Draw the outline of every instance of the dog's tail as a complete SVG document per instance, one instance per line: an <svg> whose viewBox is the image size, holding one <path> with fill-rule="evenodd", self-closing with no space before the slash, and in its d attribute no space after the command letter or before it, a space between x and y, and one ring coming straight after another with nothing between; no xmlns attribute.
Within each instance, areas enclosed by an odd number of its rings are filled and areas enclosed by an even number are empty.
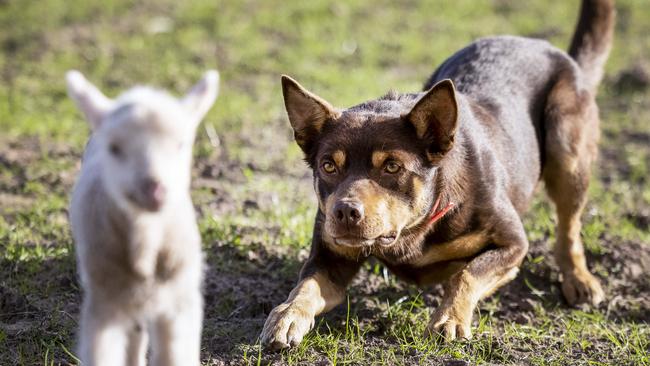
<svg viewBox="0 0 650 366"><path fill-rule="evenodd" d="M602 78L604 65L608 57L612 46L616 12L614 5L614 0L582 0L581 8L578 22L569 50L569 54L579 65L584 72L588 84L590 89L595 92Z"/></svg>

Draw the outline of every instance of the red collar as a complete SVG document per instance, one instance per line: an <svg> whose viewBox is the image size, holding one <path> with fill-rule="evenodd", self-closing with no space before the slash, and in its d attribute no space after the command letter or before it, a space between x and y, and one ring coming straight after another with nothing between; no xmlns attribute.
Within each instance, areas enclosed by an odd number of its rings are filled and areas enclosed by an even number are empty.
<svg viewBox="0 0 650 366"><path fill-rule="evenodd" d="M448 203L445 207L439 210L438 209L438 208L440 204L440 197L438 197L435 202L433 207L431 211L431 215L427 223L427 227L431 225L443 217L455 204L452 202Z"/></svg>

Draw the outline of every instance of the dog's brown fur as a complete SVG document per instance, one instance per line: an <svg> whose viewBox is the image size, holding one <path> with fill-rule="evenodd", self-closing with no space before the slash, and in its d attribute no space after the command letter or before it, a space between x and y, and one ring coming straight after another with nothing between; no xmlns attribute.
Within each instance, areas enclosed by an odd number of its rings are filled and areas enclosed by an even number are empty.
<svg viewBox="0 0 650 366"><path fill-rule="evenodd" d="M285 104L297 141L314 173L314 185L319 201L311 253L300 274L301 279L287 301L272 311L262 331L262 342L275 348L297 345L313 325L314 317L343 301L346 288L364 260L373 255L400 277L422 285L434 282L445 283L445 295L440 306L433 312L427 332L441 332L449 339L471 336L471 315L478 302L515 277L529 246L520 217L527 207L539 180L543 178L558 215L556 258L562 273L562 289L569 304L598 303L605 297L598 281L588 270L580 238L580 216L585 203L591 163L596 158L599 117L594 97L611 44L614 21L614 10L612 0L585 0L569 55L542 41L507 36L481 39L447 59L425 84L425 93L393 94L341 111L285 76L282 81ZM434 223L429 219L436 211L454 207Z"/></svg>

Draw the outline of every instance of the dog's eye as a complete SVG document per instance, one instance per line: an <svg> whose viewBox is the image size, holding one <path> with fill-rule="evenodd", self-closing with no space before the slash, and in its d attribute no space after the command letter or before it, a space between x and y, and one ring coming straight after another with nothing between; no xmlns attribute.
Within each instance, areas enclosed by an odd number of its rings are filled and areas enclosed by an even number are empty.
<svg viewBox="0 0 650 366"><path fill-rule="evenodd" d="M111 143L109 146L109 151L112 156L117 157L121 157L122 153L122 151L119 146L115 143Z"/></svg>
<svg viewBox="0 0 650 366"><path fill-rule="evenodd" d="M322 170L326 173L328 174L332 174L336 173L337 170L335 165L332 162L326 161L322 164Z"/></svg>
<svg viewBox="0 0 650 366"><path fill-rule="evenodd" d="M389 161L385 164L384 169L387 173L393 174L397 173L400 169L401 168L399 164L394 161Z"/></svg>

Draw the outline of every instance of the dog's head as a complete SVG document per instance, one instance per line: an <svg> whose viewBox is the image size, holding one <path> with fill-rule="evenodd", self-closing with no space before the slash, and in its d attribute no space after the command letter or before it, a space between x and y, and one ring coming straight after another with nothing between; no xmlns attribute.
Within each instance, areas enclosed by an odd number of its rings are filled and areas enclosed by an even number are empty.
<svg viewBox="0 0 650 366"><path fill-rule="evenodd" d="M424 94L412 94L398 95L391 93L382 98L344 110L338 110L319 97L311 93L287 76L283 76L282 82L285 104L295 137L313 171L315 191L318 197L320 210L324 216L323 239L331 245L358 247L376 245L386 248L397 242L404 230L418 225L429 216L438 191L434 177L439 166L453 146L458 114L458 107L454 86L450 80L441 81Z"/></svg>
<svg viewBox="0 0 650 366"><path fill-rule="evenodd" d="M146 87L134 87L114 100L109 99L77 71L70 71L66 76L70 96L85 115L93 130L93 143L101 163L102 181L112 199L125 208L155 212L187 194L190 182L192 147L197 126L215 101L218 91L218 73L210 70L183 98L178 99L162 91Z"/></svg>

